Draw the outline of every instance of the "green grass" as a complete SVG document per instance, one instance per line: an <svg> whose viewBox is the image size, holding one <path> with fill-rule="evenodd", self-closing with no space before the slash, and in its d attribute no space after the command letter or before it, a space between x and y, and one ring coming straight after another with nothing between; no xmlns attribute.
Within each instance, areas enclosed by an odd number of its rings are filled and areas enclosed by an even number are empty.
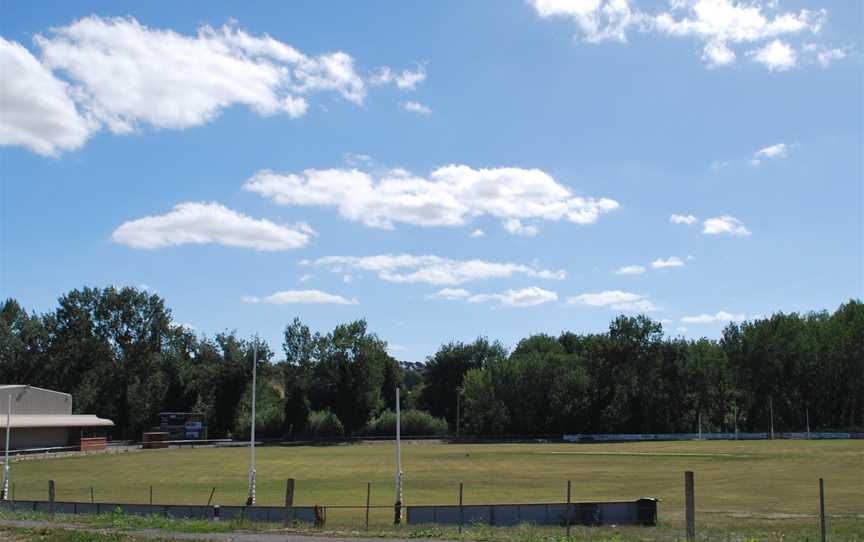
<svg viewBox="0 0 864 542"><path fill-rule="evenodd" d="M832 529L844 529L853 534L864 529L864 441L775 441L634 443L622 444L504 444L480 445L409 443L402 446L407 504L457 503L459 481L465 483L465 503L560 502L565 498L566 480L573 480L573 501L620 500L649 496L661 498L660 518L671 530L679 529L683 516L683 471L695 471L698 518L703 530L719 529L730 532L743 525L754 532L775 528L807 533L815 526L819 477L825 478L827 505ZM89 501L91 484L98 502L147 503L152 484L155 503L206 504L212 486L217 488L213 504L242 504L245 499L249 449L204 449L162 450L23 461L12 464L12 477L18 499L46 499L48 479L56 480L58 500ZM269 447L257 449L257 503L279 505L283 503L286 478L296 478L295 504L364 505L367 481L372 482L372 505L390 506L393 501L393 443L312 447ZM363 510L328 509L328 524L351 529L362 524ZM371 522L383 527L392 517L392 510L376 509Z"/></svg>

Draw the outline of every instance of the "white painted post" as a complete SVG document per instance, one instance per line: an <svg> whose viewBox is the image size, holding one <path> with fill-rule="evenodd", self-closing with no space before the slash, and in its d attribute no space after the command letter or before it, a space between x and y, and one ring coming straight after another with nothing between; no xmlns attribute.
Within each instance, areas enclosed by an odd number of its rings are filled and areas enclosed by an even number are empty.
<svg viewBox="0 0 864 542"><path fill-rule="evenodd" d="M5 447L5 460L4 464L2 488L0 488L1 497L4 501L8 500L9 478L10 473L9 469L10 451L11 418L12 398L12 393L10 390L8 397L8 406L6 424Z"/></svg>
<svg viewBox="0 0 864 542"><path fill-rule="evenodd" d="M250 459L247 506L255 505L255 436L256 414L256 388L257 358L257 336L253 348L253 368L252 391L251 422L250 449Z"/></svg>
<svg viewBox="0 0 864 542"><path fill-rule="evenodd" d="M774 438L774 428L773 405L773 397L769 397L769 401L770 423L770 439L773 440Z"/></svg>

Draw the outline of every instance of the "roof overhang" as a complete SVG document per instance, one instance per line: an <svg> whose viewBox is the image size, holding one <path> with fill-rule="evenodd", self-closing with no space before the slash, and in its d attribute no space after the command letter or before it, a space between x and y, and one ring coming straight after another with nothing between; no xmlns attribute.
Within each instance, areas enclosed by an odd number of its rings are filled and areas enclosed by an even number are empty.
<svg viewBox="0 0 864 542"><path fill-rule="evenodd" d="M35 428L58 427L74 428L93 427L111 427L115 425L111 420L100 418L94 415L13 415L10 416L10 425L12 429L25 428ZM7 428L5 416L0 416L0 430Z"/></svg>

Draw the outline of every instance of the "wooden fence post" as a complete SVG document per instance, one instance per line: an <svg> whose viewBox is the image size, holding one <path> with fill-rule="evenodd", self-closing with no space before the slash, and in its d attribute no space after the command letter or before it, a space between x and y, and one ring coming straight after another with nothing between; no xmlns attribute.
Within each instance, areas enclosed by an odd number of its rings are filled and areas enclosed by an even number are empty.
<svg viewBox="0 0 864 542"><path fill-rule="evenodd" d="M459 485L459 533L461 533L463 528L464 522L464 518L463 495L463 482L460 482Z"/></svg>
<svg viewBox="0 0 864 542"><path fill-rule="evenodd" d="M820 527L821 541L826 542L826 517L825 513L824 490L824 481L821 477L819 480L819 501Z"/></svg>
<svg viewBox="0 0 864 542"><path fill-rule="evenodd" d="M370 503L371 495L371 482L367 482L366 502L365 515L365 529L368 530L369 528Z"/></svg>
<svg viewBox="0 0 864 542"><path fill-rule="evenodd" d="M295 480L292 478L287 480L286 485L285 503L284 520L284 525L287 526L292 525L294 517L293 504L294 500Z"/></svg>
<svg viewBox="0 0 864 542"><path fill-rule="evenodd" d="M694 482L694 473L691 471L685 471L685 504L686 526L686 535L688 542L694 542L696 537L695 524L695 505Z"/></svg>
<svg viewBox="0 0 864 542"><path fill-rule="evenodd" d="M569 480L567 481L566 504L566 535L569 539L570 536L571 528L571 481Z"/></svg>
<svg viewBox="0 0 864 542"><path fill-rule="evenodd" d="M216 488L217 487L213 486L207 502L207 506L210 506L214 495L215 493Z"/></svg>
<svg viewBox="0 0 864 542"><path fill-rule="evenodd" d="M90 486L90 490L91 504L93 504L95 503L94 492L93 486Z"/></svg>
<svg viewBox="0 0 864 542"><path fill-rule="evenodd" d="M55 482L49 479L48 484L49 511L49 512L54 514L55 508Z"/></svg>

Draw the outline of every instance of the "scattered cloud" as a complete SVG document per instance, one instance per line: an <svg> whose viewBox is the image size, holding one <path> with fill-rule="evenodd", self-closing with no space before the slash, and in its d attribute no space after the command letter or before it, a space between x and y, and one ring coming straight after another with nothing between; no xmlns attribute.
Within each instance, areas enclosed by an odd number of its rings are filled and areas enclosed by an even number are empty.
<svg viewBox="0 0 864 542"><path fill-rule="evenodd" d="M279 173L267 170L259 171L244 184L244 189L272 199L281 205L322 206L335 207L344 218L373 227L392 229L396 223L430 227L464 225L474 218L486 215L501 219L567 220L579 224L594 224L601 216L618 208L620 204L609 198L588 198L577 196L540 169L504 168L476 169L463 165L449 165L435 170L426 178L415 176L404 170L394 170L378 175L356 169L307 169L300 173Z"/></svg>
<svg viewBox="0 0 864 542"><path fill-rule="evenodd" d="M485 233L482 229L478 228L471 232L470 237L477 238L485 237Z"/></svg>
<svg viewBox="0 0 864 542"><path fill-rule="evenodd" d="M306 224L280 225L267 220L255 219L229 209L216 202L204 203L189 202L176 205L168 214L149 216L124 223L113 232L112 241L139 249L152 249L189 244L219 244L227 246L249 248L261 251L279 251L300 248L307 245L315 232Z"/></svg>
<svg viewBox="0 0 864 542"><path fill-rule="evenodd" d="M18 43L8 41L0 37L0 71L3 75L0 85L0 146L22 146L41 155L56 156L62 151L77 149L85 143L94 127L93 122L79 112L70 96L72 89L64 82L58 79L25 48Z"/></svg>
<svg viewBox="0 0 864 542"><path fill-rule="evenodd" d="M685 265L685 262L680 258L676 256L672 256L666 259L659 258L652 262L652 267L656 269L670 268L675 267L681 267Z"/></svg>
<svg viewBox="0 0 864 542"><path fill-rule="evenodd" d="M751 165L755 166L760 164L763 159L784 159L788 157L789 151L792 146L782 142L769 146L765 147L756 151L751 160Z"/></svg>
<svg viewBox="0 0 864 542"><path fill-rule="evenodd" d="M416 113L424 115L428 115L432 113L432 109L425 105L415 101L404 101L400 103L402 109L409 112Z"/></svg>
<svg viewBox="0 0 864 542"><path fill-rule="evenodd" d="M749 317L745 314L734 314L724 311L720 311L714 314L701 314L693 316L685 316L681 318L681 322L687 324L710 324L721 323L738 322L746 320L750 318L757 318L759 316Z"/></svg>
<svg viewBox="0 0 864 542"><path fill-rule="evenodd" d="M645 266L637 265L628 265L620 268L614 271L615 274L624 275L636 275L643 274L646 270Z"/></svg>
<svg viewBox="0 0 864 542"><path fill-rule="evenodd" d="M515 235L531 237L538 235L540 233L540 229L536 225L530 224L525 224L517 218L512 218L504 221L504 228L510 233Z"/></svg>
<svg viewBox="0 0 864 542"><path fill-rule="evenodd" d="M555 301L558 299L558 293L537 287L529 287L515 290L509 289L502 293L490 294L476 294L471 296L466 300L470 303L482 303L495 302L507 307L526 307L535 306Z"/></svg>
<svg viewBox="0 0 864 542"><path fill-rule="evenodd" d="M596 293L588 293L582 294L568 298L568 304L589 306L596 307L605 307L626 312L649 312L659 310L645 295L615 290Z"/></svg>
<svg viewBox="0 0 864 542"><path fill-rule="evenodd" d="M343 153L343 159L346 164L350 166L368 166L374 164L374 160L371 156L366 154L348 153Z"/></svg>
<svg viewBox="0 0 864 542"><path fill-rule="evenodd" d="M764 65L771 71L776 71L780 72L789 70L797 65L797 54L794 48L788 44L778 39L776 39L763 47L747 53L754 61Z"/></svg>
<svg viewBox="0 0 864 542"><path fill-rule="evenodd" d="M294 290L280 291L265 297L247 296L242 297L242 301L246 303L283 304L326 304L355 305L359 303L356 298L348 299L342 296L328 293L318 290L310 289L312 290Z"/></svg>
<svg viewBox="0 0 864 542"><path fill-rule="evenodd" d="M306 273L308 274L304 274L299 278L299 282L304 283L309 281L313 279L315 275L310 274Z"/></svg>
<svg viewBox="0 0 864 542"><path fill-rule="evenodd" d="M670 217L670 222L676 224L682 224L691 225L696 222L697 218L691 214L684 215L680 214L672 214Z"/></svg>
<svg viewBox="0 0 864 542"><path fill-rule="evenodd" d="M828 68L833 62L845 59L850 48L849 47L829 48L823 45L819 44L808 43L803 46L802 51L809 57L813 58L824 68Z"/></svg>
<svg viewBox="0 0 864 542"><path fill-rule="evenodd" d="M719 217L710 218L704 221L703 226L703 233L710 235L729 234L739 236L748 236L752 234L743 224L739 219L728 215L724 215Z"/></svg>
<svg viewBox="0 0 864 542"><path fill-rule="evenodd" d="M416 85L426 80L427 74L425 65L419 63L415 69L405 69L398 73L386 66L378 68L369 79L369 83L376 86L380 85L395 84L397 88L404 90L416 90Z"/></svg>
<svg viewBox="0 0 864 542"><path fill-rule="evenodd" d="M467 290L459 288L445 288L435 293L430 296L432 298L450 300L466 299L471 296L471 293Z"/></svg>
<svg viewBox="0 0 864 542"><path fill-rule="evenodd" d="M629 32L636 31L680 38L693 38L703 43L702 60L709 67L729 66L736 61L737 56L732 47L744 44L759 44L775 40L752 55L754 59L773 70L794 68L794 50L778 38L819 33L827 17L827 10L782 11L777 0L753 0L745 2L734 0L671 0L667 7L649 12L638 8L634 0L529 0L535 11L542 18L559 18L572 20L585 40L590 43L609 41L627 42ZM785 45L789 50L780 50ZM790 63L790 50L793 59ZM782 46L772 45L776 42Z"/></svg>
<svg viewBox="0 0 864 542"><path fill-rule="evenodd" d="M436 285L456 285L472 281L488 279L506 278L519 275L550 280L563 280L567 276L563 270L553 271L512 263L489 262L481 260L454 260L432 255L386 254L375 256L360 257L344 256L330 256L313 261L303 260L300 265L314 265L328 268L333 272L341 273L348 269L353 269L376 273L381 280L396 283L426 283Z"/></svg>

